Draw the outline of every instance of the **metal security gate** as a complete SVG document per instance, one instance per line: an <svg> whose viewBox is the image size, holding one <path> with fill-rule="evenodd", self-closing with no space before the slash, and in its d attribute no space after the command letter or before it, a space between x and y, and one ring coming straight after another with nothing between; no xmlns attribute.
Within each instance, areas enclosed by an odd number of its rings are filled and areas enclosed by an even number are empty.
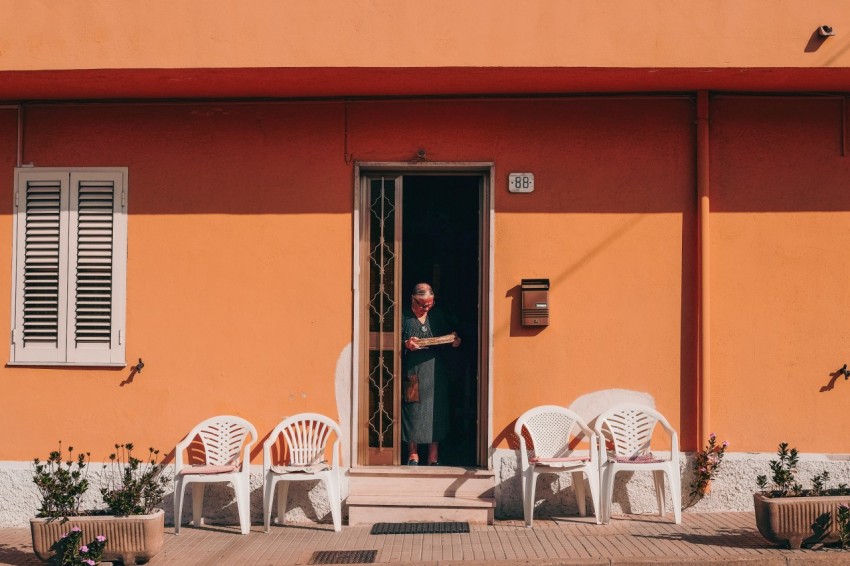
<svg viewBox="0 0 850 566"><path fill-rule="evenodd" d="M364 320L368 326L368 355L365 360L363 387L361 391L361 419L361 432L369 442L361 442L360 461L366 465L398 465L400 459L399 442L401 434L396 420L400 413L400 396L396 394L400 369L398 350L400 319L397 298L401 278L399 264L401 253L401 177L368 178L364 184L364 199L365 209L363 233L367 238L361 263L366 281L364 288L368 289Z"/></svg>

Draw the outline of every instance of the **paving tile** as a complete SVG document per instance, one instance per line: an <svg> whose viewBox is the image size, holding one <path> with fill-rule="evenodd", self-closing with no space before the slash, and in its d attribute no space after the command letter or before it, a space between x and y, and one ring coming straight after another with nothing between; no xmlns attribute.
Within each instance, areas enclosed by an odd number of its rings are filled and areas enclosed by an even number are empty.
<svg viewBox="0 0 850 566"><path fill-rule="evenodd" d="M468 534L412 535L370 535L368 525L344 527L342 533L335 533L329 525L299 525L273 526L270 533L264 533L261 526L253 526L250 535L242 535L232 527L211 526L199 528L185 527L179 536L173 535L173 528L167 528L163 551L149 562L149 566L185 566L222 564L294 566L307 563L315 550L378 550L377 562L383 564L415 564L480 566L507 565L601 564L610 565L740 564L747 566L788 566L850 564L850 552L831 549L789 551L766 542L756 530L752 513L684 513L682 525L674 525L669 518L652 515L616 515L608 525L596 525L592 519L571 517L535 519L535 529L527 529L521 520L499 521L493 526L473 525ZM41 564L31 553L29 529L0 529L0 565L27 566Z"/></svg>

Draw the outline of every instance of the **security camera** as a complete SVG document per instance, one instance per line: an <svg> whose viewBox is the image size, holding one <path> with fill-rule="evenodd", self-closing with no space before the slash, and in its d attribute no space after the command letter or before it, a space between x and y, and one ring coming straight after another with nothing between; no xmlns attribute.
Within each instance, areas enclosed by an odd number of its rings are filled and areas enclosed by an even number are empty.
<svg viewBox="0 0 850 566"><path fill-rule="evenodd" d="M832 27L828 25L820 25L817 31L819 36L824 37L834 36L834 31Z"/></svg>

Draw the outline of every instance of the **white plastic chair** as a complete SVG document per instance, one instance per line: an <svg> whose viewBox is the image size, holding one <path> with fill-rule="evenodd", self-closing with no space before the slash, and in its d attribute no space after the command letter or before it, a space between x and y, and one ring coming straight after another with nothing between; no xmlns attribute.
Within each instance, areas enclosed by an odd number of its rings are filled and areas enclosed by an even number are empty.
<svg viewBox="0 0 850 566"><path fill-rule="evenodd" d="M665 496L664 475L668 475L671 491L675 524L681 524L681 479L679 467L679 452L678 435L663 415L650 407L634 404L621 404L602 413L596 420L595 431L599 439L599 454L601 482L603 491L603 523L610 522L615 474L621 471L652 471L660 515L665 515ZM671 438L671 457L667 459L654 455L650 450L651 440L656 424L660 424Z"/></svg>
<svg viewBox="0 0 850 566"><path fill-rule="evenodd" d="M223 415L210 418L200 423L175 447L175 477L174 512L175 534L179 534L185 485L193 483L193 521L195 527L201 526L203 519L203 505L204 487L206 483L231 482L235 493L241 533L247 535L250 531L250 447L259 439L255 427L245 419L235 416ZM203 446L205 461L200 464L184 464L183 453L198 436Z"/></svg>
<svg viewBox="0 0 850 566"><path fill-rule="evenodd" d="M597 524L601 522L599 492L599 471L597 459L596 436L579 415L567 408L551 405L546 405L533 408L527 411L517 419L514 431L519 440L520 446L524 520L527 527L532 528L536 481L540 473L552 473L571 472L579 512L580 516L586 516L586 509L584 475L587 478ZM575 444L583 438L590 445L586 453L574 451ZM527 431L533 445L533 457L529 456L523 429Z"/></svg>
<svg viewBox="0 0 850 566"><path fill-rule="evenodd" d="M264 526L266 533L270 530L272 505L276 491L277 499L277 524L284 524L289 482L319 480L324 484L327 491L335 532L341 532L340 457L340 445L341 431L337 423L324 415L313 413L301 413L285 419L275 427L263 444L263 460L264 482L263 500ZM326 460L326 448L332 432L335 435L330 465ZM277 463L273 459L272 448L282 440L278 461L286 454L286 461Z"/></svg>

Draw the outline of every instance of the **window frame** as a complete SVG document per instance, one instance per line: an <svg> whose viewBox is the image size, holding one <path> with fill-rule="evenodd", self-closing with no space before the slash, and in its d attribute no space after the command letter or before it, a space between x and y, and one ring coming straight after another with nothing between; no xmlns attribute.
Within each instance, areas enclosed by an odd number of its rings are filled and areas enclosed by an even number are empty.
<svg viewBox="0 0 850 566"><path fill-rule="evenodd" d="M8 366L52 367L126 367L126 276L128 243L127 232L128 167L15 167L13 215L13 252L12 256L10 352ZM59 183L58 274L57 303L56 345L27 348L23 342L24 260L27 216L26 201L27 183L36 180ZM79 199L82 185L96 185L104 182L113 184L112 207L109 237L110 250L109 327L109 343L88 346L75 343L74 325L77 321L73 314L80 287L71 288L77 281L76 260L82 238L77 237L81 231Z"/></svg>

